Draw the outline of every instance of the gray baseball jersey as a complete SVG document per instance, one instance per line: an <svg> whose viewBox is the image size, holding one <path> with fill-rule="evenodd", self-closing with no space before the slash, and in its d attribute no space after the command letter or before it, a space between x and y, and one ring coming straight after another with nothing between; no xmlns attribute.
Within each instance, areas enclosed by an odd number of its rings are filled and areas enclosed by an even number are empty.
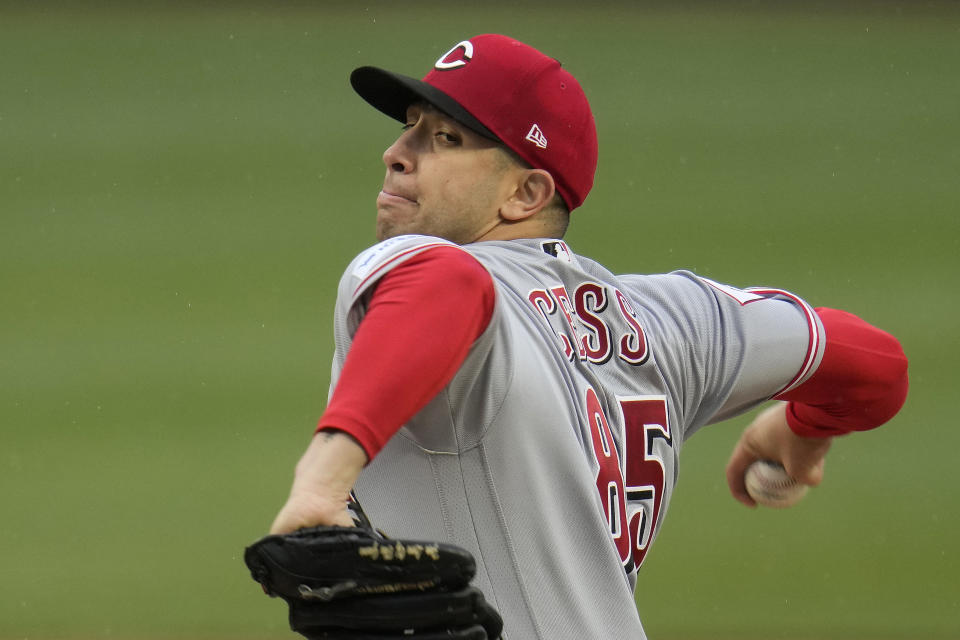
<svg viewBox="0 0 960 640"><path fill-rule="evenodd" d="M632 593L637 572L662 523L676 481L680 447L698 428L740 413L807 379L822 356L822 327L808 304L782 291L734 289L685 272L657 275L615 275L594 261L571 253L561 240L528 240L478 243L462 246L491 273L497 298L491 320L451 382L392 439L362 473L355 491L374 522L393 536L452 541L470 550L478 560L477 584L505 618L504 639L645 638ZM332 390L376 282L399 263L436 245L455 246L441 239L403 235L378 244L355 258L341 280L336 308Z"/></svg>

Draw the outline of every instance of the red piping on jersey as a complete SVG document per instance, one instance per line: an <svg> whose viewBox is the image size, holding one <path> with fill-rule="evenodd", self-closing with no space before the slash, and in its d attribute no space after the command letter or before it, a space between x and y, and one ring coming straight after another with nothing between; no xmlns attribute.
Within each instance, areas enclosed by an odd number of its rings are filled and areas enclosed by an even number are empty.
<svg viewBox="0 0 960 640"><path fill-rule="evenodd" d="M779 296L788 298L802 309L807 322L809 335L808 346L803 365L793 379L773 395L779 395L788 391L808 375L816 360L821 338L815 312L805 301L789 292L778 289L759 289L749 288L748 292L768 298Z"/></svg>
<svg viewBox="0 0 960 640"><path fill-rule="evenodd" d="M773 395L779 395L790 390L808 375L816 360L822 336L817 323L815 311L804 300L785 290L759 287L743 289L742 291L757 297L745 300L733 295L721 285L705 278L701 278L701 280L728 297L736 301L742 306L763 300L778 297L785 297L793 302L803 311L808 327L808 345L803 363L796 375Z"/></svg>
<svg viewBox="0 0 960 640"><path fill-rule="evenodd" d="M326 410L316 429L335 428L354 436L371 460L401 427L423 408L448 384L465 360L473 344L487 328L494 310L495 292L492 276L473 256L456 246L437 243L399 253L368 276L365 282L380 274L363 318L354 336L338 381ZM421 251L400 264L395 262L412 251ZM384 273L390 264L396 265Z"/></svg>

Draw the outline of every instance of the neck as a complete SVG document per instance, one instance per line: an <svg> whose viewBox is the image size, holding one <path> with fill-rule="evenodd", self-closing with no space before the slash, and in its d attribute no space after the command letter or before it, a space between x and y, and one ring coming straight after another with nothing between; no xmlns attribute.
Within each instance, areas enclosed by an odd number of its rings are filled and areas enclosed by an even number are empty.
<svg viewBox="0 0 960 640"><path fill-rule="evenodd" d="M540 219L527 218L519 221L509 221L500 219L497 224L476 238L473 242L512 240L535 238L557 238L555 230L551 228Z"/></svg>

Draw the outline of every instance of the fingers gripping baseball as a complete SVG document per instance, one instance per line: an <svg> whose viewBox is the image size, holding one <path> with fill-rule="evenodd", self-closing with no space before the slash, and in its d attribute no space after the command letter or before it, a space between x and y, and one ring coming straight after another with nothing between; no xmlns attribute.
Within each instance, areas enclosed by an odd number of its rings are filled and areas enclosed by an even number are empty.
<svg viewBox="0 0 960 640"><path fill-rule="evenodd" d="M823 479L825 458L831 443L831 438L807 438L795 435L787 424L785 414L786 403L777 403L759 414L744 431L733 452L726 468L726 475L729 488L735 499L748 506L754 507L756 503L747 491L745 480L747 469L757 460L767 460L781 464L788 475L799 483L810 486L817 486Z"/></svg>

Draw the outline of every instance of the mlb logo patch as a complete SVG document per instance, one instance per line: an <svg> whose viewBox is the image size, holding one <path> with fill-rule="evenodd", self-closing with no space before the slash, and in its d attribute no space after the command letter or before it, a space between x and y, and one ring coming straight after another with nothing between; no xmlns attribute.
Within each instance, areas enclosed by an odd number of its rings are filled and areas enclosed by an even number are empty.
<svg viewBox="0 0 960 640"><path fill-rule="evenodd" d="M573 260L570 251L566 244L562 241L548 241L541 244L542 250L547 254L572 264Z"/></svg>

